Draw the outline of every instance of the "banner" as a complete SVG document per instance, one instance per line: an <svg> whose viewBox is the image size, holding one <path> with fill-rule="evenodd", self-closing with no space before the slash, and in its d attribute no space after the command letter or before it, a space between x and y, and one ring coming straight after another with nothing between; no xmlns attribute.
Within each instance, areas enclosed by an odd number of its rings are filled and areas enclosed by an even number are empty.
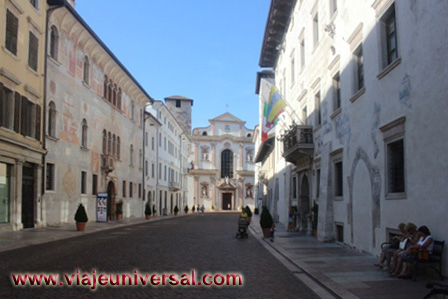
<svg viewBox="0 0 448 299"><path fill-rule="evenodd" d="M263 108L262 131L262 143L266 142L268 138L268 134L269 130L273 128L278 121L280 114L284 112L284 108L286 107L286 103L275 86L275 85L263 78L261 80Z"/></svg>

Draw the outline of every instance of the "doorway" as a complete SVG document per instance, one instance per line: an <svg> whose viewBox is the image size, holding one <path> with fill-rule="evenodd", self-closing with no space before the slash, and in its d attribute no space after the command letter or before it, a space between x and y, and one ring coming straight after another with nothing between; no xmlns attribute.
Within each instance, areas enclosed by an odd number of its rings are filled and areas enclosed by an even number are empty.
<svg viewBox="0 0 448 299"><path fill-rule="evenodd" d="M25 163L23 167L22 184L22 222L24 228L34 228L34 211L35 207L34 198L34 185L35 181L34 176L34 168L32 164Z"/></svg>
<svg viewBox="0 0 448 299"><path fill-rule="evenodd" d="M225 210L232 210L232 193L223 193L222 196L222 209Z"/></svg>
<svg viewBox="0 0 448 299"><path fill-rule="evenodd" d="M307 228L308 223L307 222L307 217L310 213L311 212L310 207L309 190L310 190L309 186L309 182L307 177L305 174L302 179L300 191L299 202L300 227L303 229Z"/></svg>

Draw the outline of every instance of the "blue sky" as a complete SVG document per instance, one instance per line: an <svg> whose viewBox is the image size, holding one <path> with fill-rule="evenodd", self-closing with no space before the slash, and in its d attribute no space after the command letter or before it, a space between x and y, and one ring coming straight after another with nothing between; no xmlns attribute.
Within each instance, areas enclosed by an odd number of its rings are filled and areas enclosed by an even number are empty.
<svg viewBox="0 0 448 299"><path fill-rule="evenodd" d="M258 122L258 97L255 93L256 72L261 70L258 65L265 26L269 8L270 0L135 0L127 2L115 0L76 0L76 10L81 16L154 99L160 100L173 95L181 95L194 99L192 115L192 128L208 126L208 120L228 111L245 122L247 127L253 129Z"/></svg>

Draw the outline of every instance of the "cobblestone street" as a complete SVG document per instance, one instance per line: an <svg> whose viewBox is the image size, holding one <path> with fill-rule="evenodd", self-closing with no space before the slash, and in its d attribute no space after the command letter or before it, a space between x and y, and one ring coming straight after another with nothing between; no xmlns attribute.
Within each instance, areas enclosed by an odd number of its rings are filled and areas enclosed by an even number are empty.
<svg viewBox="0 0 448 299"><path fill-rule="evenodd" d="M194 298L203 297L226 298L317 298L313 292L294 277L292 273L269 253L262 246L251 234L248 240L235 239L237 214L198 214L187 217L176 217L162 221L144 223L117 229L100 232L65 240L18 249L0 253L2 278L0 284L0 298L70 298L81 297L164 298ZM94 292L87 287L74 286L60 286L44 287L40 286L12 287L11 273L53 273L62 276L76 274L78 270L82 273L92 274L95 269L97 273L118 274L134 274L135 270L144 274L189 274L194 269L199 277L205 274L243 274L243 286L226 286L216 287L197 286L191 287L153 286L99 287Z"/></svg>

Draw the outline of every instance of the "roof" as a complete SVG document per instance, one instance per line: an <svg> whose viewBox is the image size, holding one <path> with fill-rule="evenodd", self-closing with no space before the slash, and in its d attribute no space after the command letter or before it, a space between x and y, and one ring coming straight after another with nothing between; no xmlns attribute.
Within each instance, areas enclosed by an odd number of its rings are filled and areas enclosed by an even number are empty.
<svg viewBox="0 0 448 299"><path fill-rule="evenodd" d="M288 28L292 11L296 3L296 0L271 0L271 4L268 16L262 47L259 63L259 67L273 67L276 63L279 51L279 46L282 42L287 28Z"/></svg>

